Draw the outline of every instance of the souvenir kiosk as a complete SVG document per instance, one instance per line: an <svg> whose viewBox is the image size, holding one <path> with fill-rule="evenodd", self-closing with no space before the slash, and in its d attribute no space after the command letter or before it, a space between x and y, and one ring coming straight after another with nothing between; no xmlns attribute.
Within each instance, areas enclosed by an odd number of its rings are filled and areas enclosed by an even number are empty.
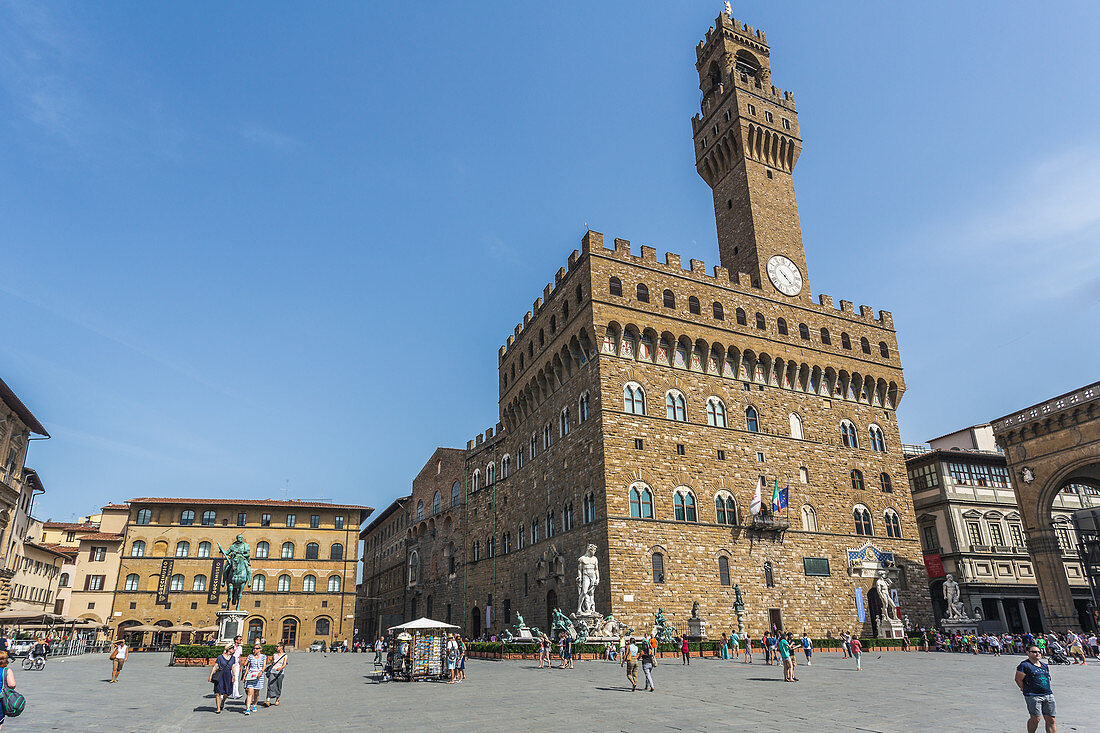
<svg viewBox="0 0 1100 733"><path fill-rule="evenodd" d="M445 661L447 637L450 632L460 627L425 618L421 618L414 621L389 628L388 650L383 679L392 679L408 681L419 680L440 680L448 677Z"/></svg>

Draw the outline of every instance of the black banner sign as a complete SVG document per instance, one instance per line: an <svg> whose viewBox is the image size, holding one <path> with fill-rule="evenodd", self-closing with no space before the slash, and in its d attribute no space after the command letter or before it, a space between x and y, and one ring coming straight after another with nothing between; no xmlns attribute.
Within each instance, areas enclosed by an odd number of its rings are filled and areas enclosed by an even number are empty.
<svg viewBox="0 0 1100 733"><path fill-rule="evenodd" d="M162 560L158 583L156 601L156 605L167 605L168 601L169 585L174 563L174 559L169 558Z"/></svg>
<svg viewBox="0 0 1100 733"><path fill-rule="evenodd" d="M218 604L220 599L220 589L223 579L223 572L224 558L215 558L212 562L210 581L208 588L207 604Z"/></svg>

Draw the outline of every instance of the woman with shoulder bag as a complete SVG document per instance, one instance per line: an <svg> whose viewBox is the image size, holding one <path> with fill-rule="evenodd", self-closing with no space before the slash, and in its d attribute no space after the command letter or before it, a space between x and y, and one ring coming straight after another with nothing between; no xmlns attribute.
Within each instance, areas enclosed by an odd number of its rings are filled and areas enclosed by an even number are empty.
<svg viewBox="0 0 1100 733"><path fill-rule="evenodd" d="M264 683L263 676L266 661L266 657L263 653L261 644L255 643L253 647L253 651L241 665L242 669L242 677L245 684L245 714L249 715L257 709L259 695Z"/></svg>
<svg viewBox="0 0 1100 733"><path fill-rule="evenodd" d="M285 669L288 661L283 642L276 645L276 654L272 657L272 662L267 669L267 699L265 702L265 707L278 706L281 695L281 688Z"/></svg>
<svg viewBox="0 0 1100 733"><path fill-rule="evenodd" d="M235 661L233 654L234 644L229 644L224 647L223 653L216 658L208 679L214 687L216 714L221 714L226 698L232 693L233 683L233 668Z"/></svg>
<svg viewBox="0 0 1100 733"><path fill-rule="evenodd" d="M0 729L7 715L14 717L22 713L25 702L24 698L14 690L16 684L13 671L8 665L8 652L0 650L0 670L3 670L0 685Z"/></svg>

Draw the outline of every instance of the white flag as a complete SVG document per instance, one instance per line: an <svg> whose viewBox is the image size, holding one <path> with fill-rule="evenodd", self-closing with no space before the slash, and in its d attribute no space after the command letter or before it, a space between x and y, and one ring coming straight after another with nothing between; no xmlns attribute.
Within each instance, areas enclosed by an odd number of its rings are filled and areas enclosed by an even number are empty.
<svg viewBox="0 0 1100 733"><path fill-rule="evenodd" d="M755 494L750 505L750 513L755 516L760 513L762 507L761 488L761 482L758 480L755 491Z"/></svg>

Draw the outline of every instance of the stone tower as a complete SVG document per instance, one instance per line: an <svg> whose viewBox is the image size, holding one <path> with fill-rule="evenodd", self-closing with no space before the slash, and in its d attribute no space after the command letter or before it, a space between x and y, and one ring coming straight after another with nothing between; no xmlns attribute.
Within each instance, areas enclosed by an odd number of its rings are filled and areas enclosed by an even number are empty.
<svg viewBox="0 0 1100 733"><path fill-rule="evenodd" d="M721 264L733 274L748 273L754 287L809 302L811 298L792 175L802 147L793 95L770 84L770 50L764 32L743 24L723 12L697 47L697 65L702 95L701 112L692 119L697 171L712 189Z"/></svg>

